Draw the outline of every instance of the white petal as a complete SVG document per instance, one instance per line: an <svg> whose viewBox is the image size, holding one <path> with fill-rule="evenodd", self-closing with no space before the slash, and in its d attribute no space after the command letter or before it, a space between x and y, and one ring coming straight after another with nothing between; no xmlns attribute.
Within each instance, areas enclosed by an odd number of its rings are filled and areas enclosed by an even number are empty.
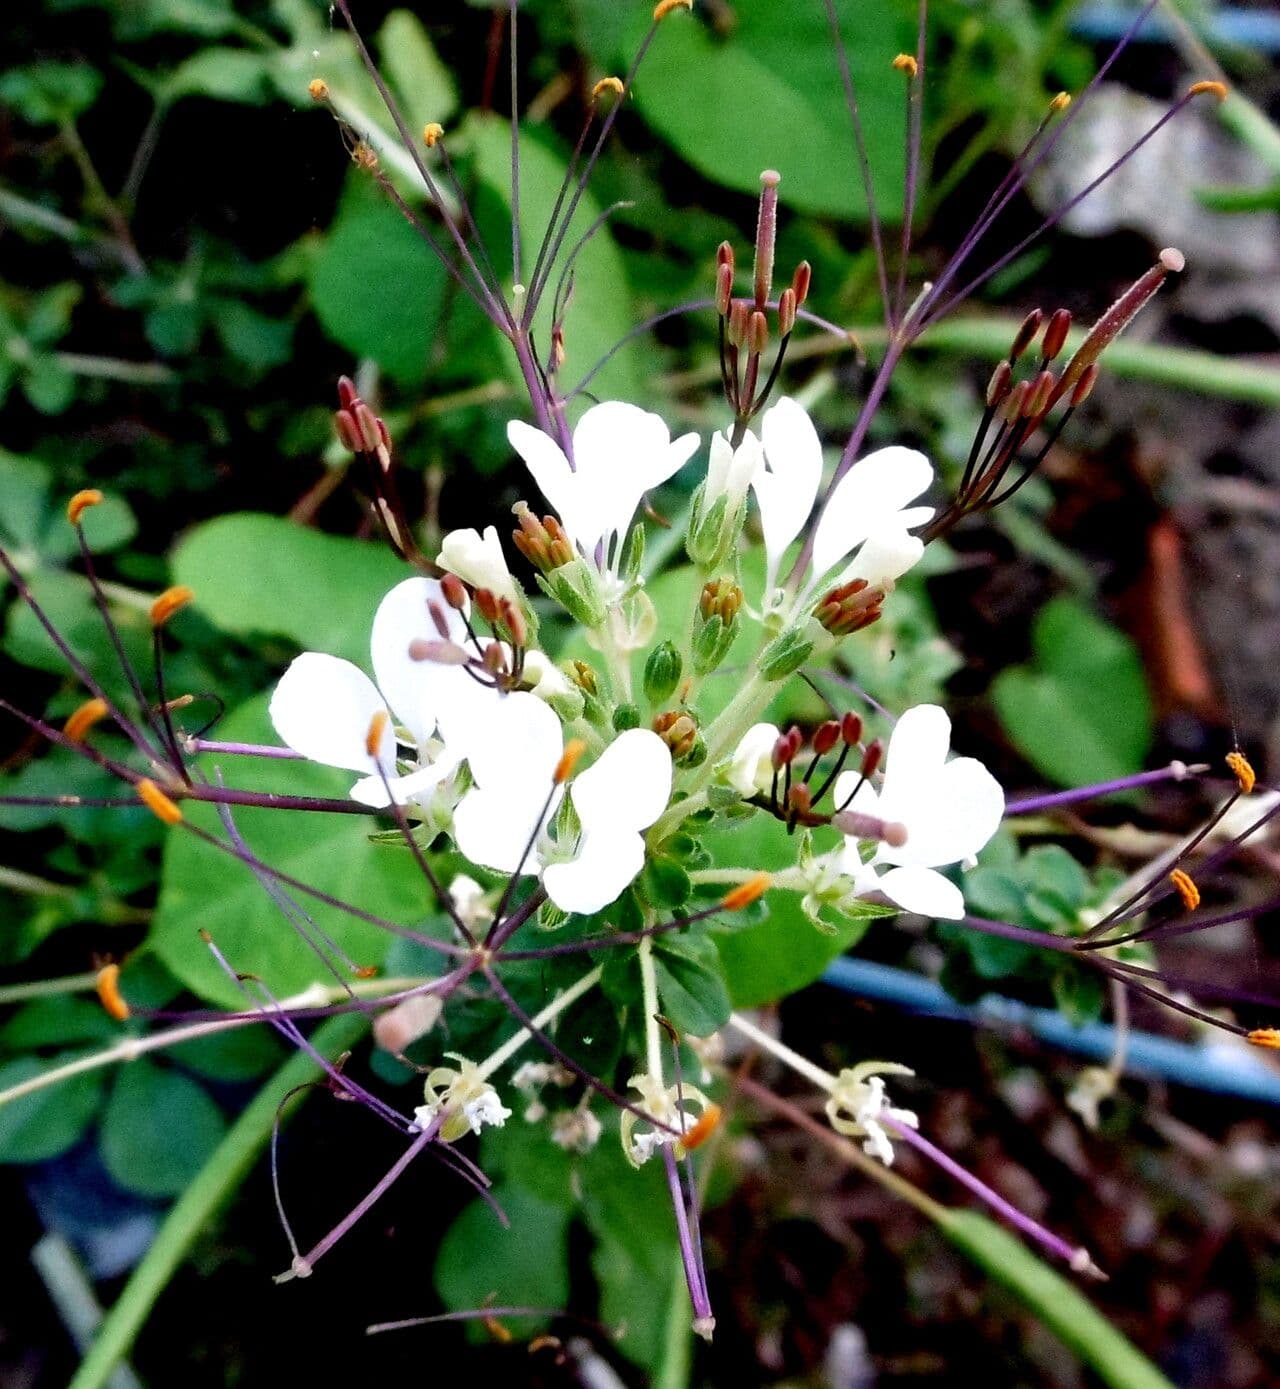
<svg viewBox="0 0 1280 1389"><path fill-rule="evenodd" d="M1005 808L1002 788L983 764L974 758L960 758L950 761L929 784L928 793L917 798L909 816L905 817L908 833L907 842L896 850L884 845L878 855L880 861L907 865L918 864L936 867L957 863L974 856L990 839L999 825Z"/></svg>
<svg viewBox="0 0 1280 1389"><path fill-rule="evenodd" d="M917 798L930 796L932 782L940 773L950 747L951 723L946 711L937 705L924 704L910 708L899 718L891 735L886 753L886 766L884 786L885 815L890 818L909 819Z"/></svg>
<svg viewBox="0 0 1280 1389"><path fill-rule="evenodd" d="M705 496L707 509L726 489L731 465L735 457L735 453L723 431L717 431L713 436L710 444Z"/></svg>
<svg viewBox="0 0 1280 1389"><path fill-rule="evenodd" d="M572 786L573 804L583 827L584 837L607 830L636 832L651 825L667 806L671 791L672 769L670 753L665 743L652 730L632 729L623 732L604 751L596 763L577 777Z"/></svg>
<svg viewBox="0 0 1280 1389"><path fill-rule="evenodd" d="M833 805L841 809L849 809L865 815L879 817L883 814L879 795L870 781L863 779L858 770L848 770L840 774L833 786Z"/></svg>
<svg viewBox="0 0 1280 1389"><path fill-rule="evenodd" d="M381 776L364 777L353 785L349 794L352 799L376 808L388 806L388 789L396 805L404 805L421 799L448 778L459 765L461 758L444 751L436 761L407 774L388 778L385 784Z"/></svg>
<svg viewBox="0 0 1280 1389"><path fill-rule="evenodd" d="M508 568L496 527L489 525L482 535L473 528L455 530L444 535L437 563L476 588L484 588L513 602L518 601L518 590Z"/></svg>
<svg viewBox="0 0 1280 1389"><path fill-rule="evenodd" d="M644 841L638 833L604 830L597 832L585 832L581 838L577 857L572 862L549 865L543 875L543 884L551 900L563 910L584 914L597 912L612 903L639 873L644 861Z"/></svg>
<svg viewBox="0 0 1280 1389"><path fill-rule="evenodd" d="M758 723L750 728L740 741L731 758L727 776L730 785L744 797L768 790L772 783L772 752L779 736L778 726L769 723Z"/></svg>
<svg viewBox="0 0 1280 1389"><path fill-rule="evenodd" d="M573 471L562 449L549 435L520 421L508 423L508 440L523 460L544 496L558 515L566 531L584 553L589 553L600 539L604 528L596 510L596 498L584 487L581 474Z"/></svg>
<svg viewBox="0 0 1280 1389"><path fill-rule="evenodd" d="M920 452L896 445L876 451L852 466L833 491L816 525L811 573L817 581L873 533L887 527L904 528L897 517L904 507L928 487L934 474L928 459Z"/></svg>
<svg viewBox="0 0 1280 1389"><path fill-rule="evenodd" d="M536 873L539 866L538 856L530 846L543 825L542 814L546 797L535 801L506 794L500 789L489 791L474 788L464 796L454 812L453 837L459 849L471 862L505 873L515 872L518 866L523 873Z"/></svg>
<svg viewBox="0 0 1280 1389"><path fill-rule="evenodd" d="M959 889L939 873L924 866L895 867L879 877L878 888L902 909L924 916L952 920L958 919L964 915L964 899Z"/></svg>
<svg viewBox="0 0 1280 1389"><path fill-rule="evenodd" d="M768 587L772 587L781 555L795 539L807 520L817 495L822 469L821 443L809 416L793 399L783 397L763 415L761 429L765 467L757 469L752 481L760 509L761 523L768 560Z"/></svg>
<svg viewBox="0 0 1280 1389"><path fill-rule="evenodd" d="M475 684L463 669L428 661L414 661L409 653L412 642L441 639L428 607L433 604L444 614L451 639L460 644L467 640L464 619L444 601L439 581L418 576L398 584L382 600L375 616L371 636L371 658L378 685L397 718L422 745L437 727L440 704L450 690Z"/></svg>
<svg viewBox="0 0 1280 1389"><path fill-rule="evenodd" d="M389 718L379 744L377 761L369 755L366 745L371 723L377 712L387 712L385 703L370 678L351 662L322 653L303 653L291 663L273 693L268 712L276 731L285 744L308 759L331 766L363 772L376 771L379 764L388 772L394 769L395 741Z"/></svg>
<svg viewBox="0 0 1280 1389"><path fill-rule="evenodd" d="M906 530L886 530L869 537L859 549L853 561L833 580L833 585L842 585L862 578L873 587L894 583L918 562L924 551L924 542L919 537L908 534Z"/></svg>
<svg viewBox="0 0 1280 1389"><path fill-rule="evenodd" d="M555 769L563 750L563 736L559 720L548 704L529 692L516 692L498 698L487 706L483 733L468 750L468 760L475 783L486 790L504 793L519 801L540 802L550 794Z"/></svg>

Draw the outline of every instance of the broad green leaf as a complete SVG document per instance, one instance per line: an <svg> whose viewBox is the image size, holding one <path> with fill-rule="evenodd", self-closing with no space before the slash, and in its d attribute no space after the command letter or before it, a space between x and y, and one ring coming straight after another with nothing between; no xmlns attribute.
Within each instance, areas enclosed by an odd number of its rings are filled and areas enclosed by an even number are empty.
<svg viewBox="0 0 1280 1389"><path fill-rule="evenodd" d="M83 1042L105 1044L120 1040L120 1026L109 1017L99 1003L67 995L60 995L37 999L22 1008L10 1018L0 1030L0 1043L9 1051L30 1051L49 1046Z"/></svg>
<svg viewBox="0 0 1280 1389"><path fill-rule="evenodd" d="M57 1156L79 1140L97 1109L102 1082L101 1073L85 1073L0 1105L0 1163L35 1163ZM76 1058L81 1052L64 1052L45 1061L26 1056L0 1066L0 1092Z"/></svg>
<svg viewBox="0 0 1280 1389"><path fill-rule="evenodd" d="M329 986L338 982L301 938L247 866L188 835L174 830L167 841L160 899L148 943L171 973L201 996L224 1006L245 1007L246 996L216 962L198 934L206 930L234 970L256 974L277 998L296 993L317 981ZM369 842L377 821L363 815L236 808L234 825L263 862L377 916L419 928L435 914L430 894L409 853ZM312 796L343 797L354 777L306 763L272 763L240 758L234 765L220 762L227 783L242 788ZM300 893L293 893L314 921L337 941L358 966L380 965L392 935ZM255 742L274 741L263 695L236 711L218 730L223 737ZM189 820L225 839L222 824L211 806L189 803L185 807ZM204 774L212 779L215 763L205 758Z"/></svg>
<svg viewBox="0 0 1280 1389"><path fill-rule="evenodd" d="M174 579L195 589L197 606L221 629L239 636L268 635L285 636L302 647L345 657L367 667L371 622L380 599L410 572L385 546L326 535L271 516L253 513L234 513L201 525L184 537L173 556Z"/></svg>
<svg viewBox="0 0 1280 1389"><path fill-rule="evenodd" d="M659 936L654 942L653 955L660 1002L665 1015L680 1032L699 1037L710 1036L727 1022L732 1006L727 992L720 958L714 943L706 934Z"/></svg>
<svg viewBox="0 0 1280 1389"><path fill-rule="evenodd" d="M170 104L187 95L204 96L221 101L261 105L266 103L272 96L270 60L266 55L231 47L210 47L198 51L167 74L157 93L158 100Z"/></svg>
<svg viewBox="0 0 1280 1389"><path fill-rule="evenodd" d="M867 210L835 49L822 4L780 5L771 0L735 0L732 25L721 35L699 14L671 16L660 28L635 84L635 100L643 116L682 157L716 182L745 193L758 193L760 172L772 168L783 174L778 196L784 203L807 212L865 219ZM910 8L901 0L873 4L837 3L860 110L879 209L888 220L900 218L904 177L903 92L889 65L897 52L911 45ZM637 7L629 32L629 51L634 53L647 27L647 7Z"/></svg>
<svg viewBox="0 0 1280 1389"><path fill-rule="evenodd" d="M102 1120L100 1143L104 1163L115 1181L129 1190L154 1198L178 1195L201 1170L223 1136L227 1124L219 1107L199 1084L184 1075L143 1058L123 1066L118 1073Z"/></svg>
<svg viewBox="0 0 1280 1389"><path fill-rule="evenodd" d="M281 1046L268 1026L250 1025L219 1033L168 1048L167 1055L183 1067L213 1080L237 1082L251 1079L280 1064L282 1057Z"/></svg>
<svg viewBox="0 0 1280 1389"><path fill-rule="evenodd" d="M12 69L0 79L0 103L10 106L26 121L32 124L52 124L76 117L94 103L102 86L102 75L87 63L66 63L46 61Z"/></svg>
<svg viewBox="0 0 1280 1389"><path fill-rule="evenodd" d="M570 1211L563 1205L545 1202L525 1186L504 1180L494 1186L492 1194L511 1222L505 1228L489 1205L477 1200L464 1209L443 1238L435 1263L435 1285L440 1296L451 1309L476 1309L491 1300L499 1304L554 1309L565 1307L569 1291L566 1240ZM531 1324L522 1320L521 1329Z"/></svg>
<svg viewBox="0 0 1280 1389"><path fill-rule="evenodd" d="M1013 743L1042 774L1061 785L1073 786L1120 777L1140 770L1152 738L1152 709L1140 659L1132 641L1073 600L1062 596L1049 603L1037 618L1033 633L1033 662L1002 671L993 684L993 699L1002 722Z"/></svg>
<svg viewBox="0 0 1280 1389"><path fill-rule="evenodd" d="M989 1275L1015 1296L1111 1389L1174 1389L1170 1382L1142 1352L1109 1323L1072 1283L1032 1253L1020 1240L979 1213L965 1210L948 1210L936 1217L943 1234Z"/></svg>

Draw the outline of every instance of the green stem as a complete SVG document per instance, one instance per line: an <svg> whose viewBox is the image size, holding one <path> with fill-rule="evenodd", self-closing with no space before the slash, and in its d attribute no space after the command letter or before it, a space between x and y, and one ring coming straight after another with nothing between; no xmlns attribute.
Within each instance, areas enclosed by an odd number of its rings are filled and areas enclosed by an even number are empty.
<svg viewBox="0 0 1280 1389"><path fill-rule="evenodd" d="M0 1005L6 1005L40 997L58 996L86 991L94 988L99 974L95 971L69 976L24 982L0 987Z"/></svg>
<svg viewBox="0 0 1280 1389"><path fill-rule="evenodd" d="M74 375L141 385L165 384L177 379L177 374L170 368L160 363L127 361L71 352L57 352L52 355L57 365Z"/></svg>
<svg viewBox="0 0 1280 1389"><path fill-rule="evenodd" d="M152 1244L102 1324L68 1389L103 1389L115 1367L126 1357L156 1302L181 1263L189 1247L249 1171L271 1133L280 1101L289 1090L318 1078L322 1071L308 1054L299 1052L281 1067L240 1116L190 1186L171 1209ZM348 1015L329 1019L313 1035L313 1044L322 1054L336 1055L353 1045L366 1027L366 1018Z"/></svg>
<svg viewBox="0 0 1280 1389"><path fill-rule="evenodd" d="M76 888L67 884L57 883L11 867L0 865L0 887L35 896L69 897L74 895Z"/></svg>

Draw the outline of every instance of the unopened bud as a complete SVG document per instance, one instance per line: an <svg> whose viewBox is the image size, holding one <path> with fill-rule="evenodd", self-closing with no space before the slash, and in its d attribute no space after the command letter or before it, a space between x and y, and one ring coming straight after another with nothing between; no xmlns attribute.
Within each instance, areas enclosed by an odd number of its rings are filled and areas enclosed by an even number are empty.
<svg viewBox="0 0 1280 1389"><path fill-rule="evenodd" d="M841 725L839 721L829 720L819 725L812 738L812 745L814 752L817 756L824 756L833 748L840 739Z"/></svg>
<svg viewBox="0 0 1280 1389"><path fill-rule="evenodd" d="M615 731L623 732L638 728L640 724L640 711L637 705L633 703L624 703L619 705L614 709L612 721Z"/></svg>
<svg viewBox="0 0 1280 1389"><path fill-rule="evenodd" d="M643 676L643 685L645 694L651 705L658 705L666 702L674 692L681 679L683 664L680 652L670 640L662 642L651 651L645 665Z"/></svg>
<svg viewBox="0 0 1280 1389"><path fill-rule="evenodd" d="M687 712L669 711L659 715L653 720L652 729L667 745L674 761L680 762L693 754L699 742L697 723Z"/></svg>
<svg viewBox="0 0 1280 1389"><path fill-rule="evenodd" d="M879 739L875 739L867 746L861 763L860 773L863 778L869 778L874 775L880 764L883 757L883 746Z"/></svg>
<svg viewBox="0 0 1280 1389"><path fill-rule="evenodd" d="M862 720L856 713L848 712L843 715L840 725L841 739L845 745L850 747L855 746L860 742L862 734Z"/></svg>

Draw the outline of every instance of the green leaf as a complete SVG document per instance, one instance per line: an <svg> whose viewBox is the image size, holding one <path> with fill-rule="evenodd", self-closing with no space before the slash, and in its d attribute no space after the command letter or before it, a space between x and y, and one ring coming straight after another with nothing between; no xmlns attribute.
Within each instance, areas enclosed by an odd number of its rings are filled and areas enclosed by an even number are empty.
<svg viewBox="0 0 1280 1389"><path fill-rule="evenodd" d="M1042 774L1059 784L1071 786L1120 777L1140 770L1152 738L1151 705L1138 652L1130 640L1069 597L1052 600L1038 616L1033 632L1034 659L1030 664L1006 669L994 681L993 696L1000 718L1013 743Z"/></svg>
<svg viewBox="0 0 1280 1389"><path fill-rule="evenodd" d="M237 299L220 303L214 322L215 328L228 352L249 367L261 372L282 364L289 358L293 334L292 322L270 317L251 308Z"/></svg>
<svg viewBox="0 0 1280 1389"><path fill-rule="evenodd" d="M708 1037L727 1022L732 1006L725 984L722 964L715 944L707 934L692 934L684 935L671 934L654 938L653 954L659 997L664 1014L680 1032L699 1037Z"/></svg>
<svg viewBox="0 0 1280 1389"><path fill-rule="evenodd" d="M13 69L0 78L0 103L9 105L26 121L32 124L51 124L74 118L93 104L103 86L101 74L86 63L65 63L49 61Z"/></svg>
<svg viewBox="0 0 1280 1389"><path fill-rule="evenodd" d="M808 212L865 219L867 211L835 50L823 5L786 6L770 0L736 0L732 23L722 37L696 15L674 15L663 24L635 84L635 103L652 126L688 162L715 181L740 192L758 194L760 172L772 168L782 173L781 202ZM879 208L887 219L900 218L903 193L903 95L890 65L895 54L910 45L909 11L901 0L879 4L839 5ZM647 26L648 13L637 10L630 29L628 49L634 53Z"/></svg>
<svg viewBox="0 0 1280 1389"><path fill-rule="evenodd" d="M267 1026L250 1026L237 1028L169 1047L166 1054L180 1065L212 1080L238 1082L253 1079L272 1067L280 1065L282 1059L281 1046Z"/></svg>
<svg viewBox="0 0 1280 1389"><path fill-rule="evenodd" d="M53 1045L65 1046L74 1042L90 1042L106 1045L119 1039L120 1028L98 1003L66 995L36 999L15 1013L0 1030L0 1043L9 1051L30 1051Z"/></svg>
<svg viewBox="0 0 1280 1389"><path fill-rule="evenodd" d="M420 132L428 121L445 122L456 112L458 102L457 86L449 69L439 58L421 21L408 10L401 9L390 12L377 37L379 50L382 55L384 74L399 99L410 130Z"/></svg>
<svg viewBox="0 0 1280 1389"><path fill-rule="evenodd" d="M439 344L449 282L445 271L423 240L373 184L352 183L310 269L311 298L323 327L335 341L355 355L374 359L395 381L407 386L421 385L427 378L435 345ZM463 312L460 302L453 312Z"/></svg>
<svg viewBox="0 0 1280 1389"><path fill-rule="evenodd" d="M935 1217L947 1238L1025 1305L1111 1389L1174 1389L1149 1359L1107 1321L1076 1287L1028 1250L1021 1241L979 1213L965 1210L946 1210Z"/></svg>
<svg viewBox="0 0 1280 1389"><path fill-rule="evenodd" d="M245 1007L246 997L222 970L199 937L206 930L235 970L255 973L278 998L299 992L315 981L336 982L248 869L188 834L171 833L166 845L161 893L148 942L163 964L184 984L205 998L228 1007ZM357 815L236 808L235 825L256 854L268 864L374 914L420 928L436 908L410 854L369 842L374 818ZM344 796L352 775L305 763L267 764L242 758L227 777L237 787L321 796ZM392 936L388 932L300 894L295 894L311 917L361 966L380 965ZM272 740L265 694L235 712L220 729L226 738L260 742ZM226 836L212 806L187 803L188 819L222 838ZM212 779L214 762L205 758L204 774Z"/></svg>
<svg viewBox="0 0 1280 1389"><path fill-rule="evenodd" d="M223 1136L227 1125L220 1109L203 1088L190 1078L141 1058L120 1068L103 1117L100 1145L105 1165L117 1183L139 1194L155 1198L177 1195L196 1177Z"/></svg>
<svg viewBox="0 0 1280 1389"><path fill-rule="evenodd" d="M101 1074L86 1073L0 1105L0 1163L36 1163L56 1156L78 1142L97 1109L102 1082ZM84 1053L64 1052L44 1062L31 1057L23 1057L0 1066L0 1092L72 1060Z"/></svg>
<svg viewBox="0 0 1280 1389"><path fill-rule="evenodd" d="M489 1299L503 1305L560 1308L567 1302L569 1289L566 1240L570 1212L564 1205L547 1203L525 1187L504 1181L495 1185L492 1194L511 1222L505 1228L489 1205L478 1200L466 1207L444 1236L435 1263L435 1289L449 1308L457 1310L480 1308Z"/></svg>
<svg viewBox="0 0 1280 1389"><path fill-rule="evenodd" d="M272 94L270 59L265 55L238 48L212 47L199 51L181 63L169 73L157 91L158 100L171 104L186 95L204 96L221 101L259 105L267 103Z"/></svg>
<svg viewBox="0 0 1280 1389"><path fill-rule="evenodd" d="M383 546L331 536L257 513L233 513L196 528L183 539L173 556L174 581L193 587L201 611L223 630L241 636L270 634L287 637L301 646L367 664L372 619L380 599L398 582L410 575L404 564Z"/></svg>

